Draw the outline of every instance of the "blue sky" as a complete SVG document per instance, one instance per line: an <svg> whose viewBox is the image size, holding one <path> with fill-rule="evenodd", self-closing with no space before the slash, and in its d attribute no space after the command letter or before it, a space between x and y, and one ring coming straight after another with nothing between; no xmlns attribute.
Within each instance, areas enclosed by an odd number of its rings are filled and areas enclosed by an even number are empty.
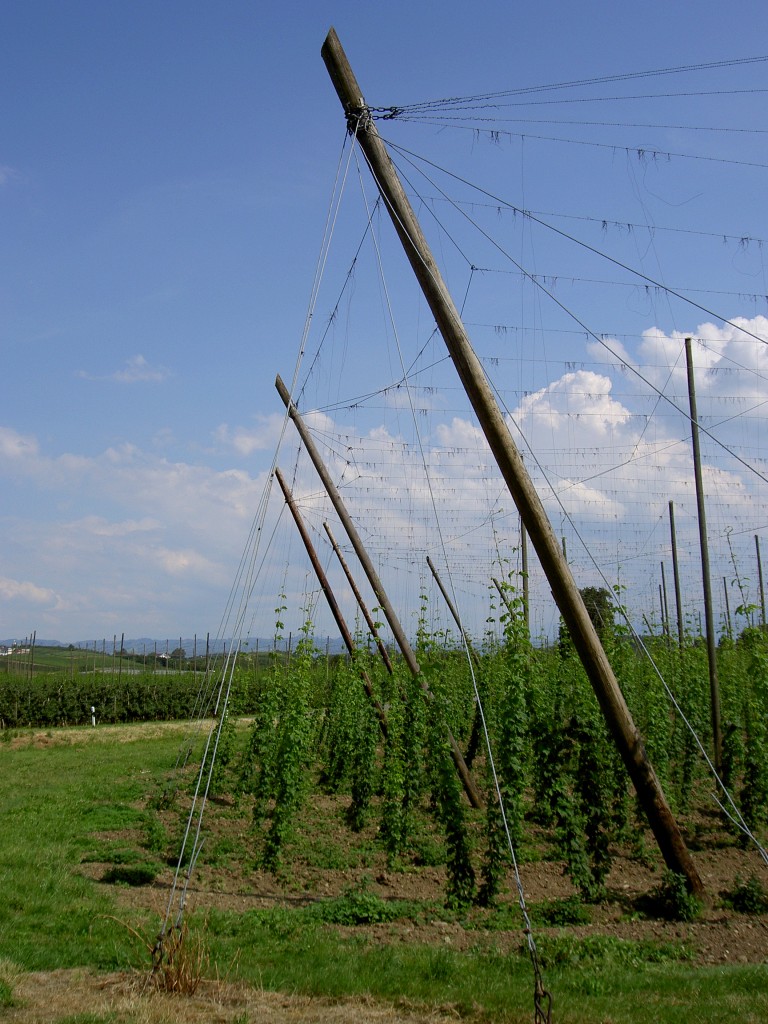
<svg viewBox="0 0 768 1024"><path fill-rule="evenodd" d="M50 2L8 0L3 6L0 63L5 112L0 140L0 334L4 384L0 416L1 531L0 638L38 636L65 641L130 636L178 637L217 631L264 494L283 415L273 378L292 380L338 164L347 167L343 117L319 54L328 28L334 24L371 105L387 106L762 56L768 18L763 5L480 4L428 3ZM379 122L383 136L484 187L466 210L569 310L567 314L487 241L471 241L467 219L440 223L437 184L412 175L425 223L487 367L499 370L498 392L547 466L538 480L581 583L596 583L595 567L577 548L572 529L588 535L611 581L643 580L637 611L653 598L657 562L667 556L661 515L668 499L680 501L684 551L692 551L688 453L678 444L685 424L625 367L636 364L654 385L681 401L680 338L689 333L710 343L696 355L711 369L699 402L713 423L734 415L721 437L755 466L762 457L760 405L765 303L766 176L765 93L768 64L757 62L561 91L557 97L592 102L510 108L497 101L472 127L434 120ZM382 221L380 254L368 246L329 331L325 329L366 224L357 183L340 210L299 378L328 455L410 624L428 550L451 571L478 624L494 551L516 561L517 527L449 367L422 368L441 357L426 313ZM749 545L763 526L761 480L717 448L711 449L712 529L719 541L716 572L734 582L734 562L755 595ZM260 530L275 539L253 556L261 568L246 626L255 636L272 633L276 595L284 590L292 629L316 596L296 539L271 500ZM530 221L501 209L502 200L546 221L749 328L746 336ZM280 464L291 472L314 529L329 513L289 431ZM405 413L403 389L356 402L400 378L398 344L407 364L420 350L416 426ZM546 583L531 577L540 599L539 628L551 629ZM396 316L382 314L390 291L402 296ZM615 340L603 350L579 325ZM456 178L441 185L468 203ZM675 92L665 100L612 98ZM319 631L336 632L318 605ZM575 503L567 510L554 501L558 489ZM619 471L624 451L642 461ZM457 542L471 532L478 547Z"/></svg>

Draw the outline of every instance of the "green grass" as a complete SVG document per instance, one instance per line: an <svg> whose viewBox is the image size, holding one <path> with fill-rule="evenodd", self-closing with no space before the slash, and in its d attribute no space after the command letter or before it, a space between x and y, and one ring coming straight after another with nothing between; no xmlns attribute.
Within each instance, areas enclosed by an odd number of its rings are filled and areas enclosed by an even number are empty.
<svg viewBox="0 0 768 1024"><path fill-rule="evenodd" d="M146 804L175 760L180 738L178 730L159 737L133 726L134 741L122 743L102 732L81 743L13 749L9 743L0 746L0 966L11 963L26 971L81 966L107 971L145 964L146 951L125 924L151 937L159 924L150 914L117 910L115 887L85 878L80 873L89 859L126 869L152 865L155 847L162 847L167 838ZM430 946L404 940L386 941L404 914L416 922L439 915L435 906L388 901L359 889L311 906L239 913L220 910L191 916L189 925L207 942L212 968L225 976L234 963L237 977L263 988L328 996L369 995L378 999L450 1007L469 1020L530 1021L534 978L525 948L502 952L490 927L477 928L473 948L462 953L446 942ZM762 966L695 968L687 960L688 952L682 945L595 938L579 940L565 930L538 939L546 987L554 993L557 1024L697 1024L755 1023L768 1019L768 967ZM542 908L548 920L567 925L575 908L554 903ZM0 1009L13 1003L14 977L0 969ZM225 862L238 856L237 843L222 843L218 856ZM110 1017L79 1016L70 1021L108 1021Z"/></svg>
<svg viewBox="0 0 768 1024"><path fill-rule="evenodd" d="M38 748L10 749L4 745L0 754L0 888L5 896L0 902L0 957L9 957L29 971L83 965L104 969L125 968L133 961L133 950L128 936L107 919L116 912L109 890L79 875L79 865L93 855L95 842L104 847L103 841L94 839L93 833L141 826L144 813L131 805L145 798L150 777L166 769L178 741L170 737L162 741L127 743L94 742ZM122 842L121 859L128 855Z"/></svg>

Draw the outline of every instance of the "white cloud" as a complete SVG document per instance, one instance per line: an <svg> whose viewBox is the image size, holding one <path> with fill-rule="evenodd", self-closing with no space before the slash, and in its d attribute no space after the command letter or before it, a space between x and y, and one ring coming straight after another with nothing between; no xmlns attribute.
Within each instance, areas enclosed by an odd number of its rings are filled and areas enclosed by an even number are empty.
<svg viewBox="0 0 768 1024"><path fill-rule="evenodd" d="M14 513L4 519L6 573L10 579L27 579L33 567L38 590L26 593L46 596L33 625L56 638L79 638L86 631L101 634L128 627L147 632L179 629L206 607L204 626L218 621L263 490L265 475L252 476L240 468L217 470L205 465L169 461L128 443L107 449L93 458L69 453L56 457L47 454L36 439L5 428L0 434L0 467L8 493L14 494ZM18 632L25 622L8 625ZM8 596L10 583L1 592Z"/></svg>
<svg viewBox="0 0 768 1024"><path fill-rule="evenodd" d="M77 372L78 377L91 381L100 381L109 380L127 384L140 383L162 383L171 377L171 371L163 366L152 367L143 355L137 354L127 360L124 368L105 375L99 375L83 370Z"/></svg>
<svg viewBox="0 0 768 1024"><path fill-rule="evenodd" d="M37 457L39 450L37 441L34 437L21 435L10 427L0 427L0 459L5 458L11 460L33 460Z"/></svg>
<svg viewBox="0 0 768 1024"><path fill-rule="evenodd" d="M234 451L243 457L247 457L258 451L275 450L284 422L284 417L278 414L274 414L270 416L257 417L257 426L249 428L243 427L230 428L226 423L220 425L214 433L216 442L226 448Z"/></svg>
<svg viewBox="0 0 768 1024"><path fill-rule="evenodd" d="M706 322L691 330L666 333L654 327L644 331L636 356L631 356L623 345L615 339L606 339L606 347L594 342L587 346L592 357L623 372L640 393L653 394L654 387L684 410L688 409L688 381L684 345L686 337L691 337L695 386L699 416L702 421L728 418L748 409L761 417L768 415L768 405L760 406L768 397L768 318L760 315L752 318L735 317L731 323L720 326Z"/></svg>
<svg viewBox="0 0 768 1024"><path fill-rule="evenodd" d="M603 443L608 436L627 423L630 414L626 408L610 396L612 382L608 377L584 369L564 375L544 388L524 398L513 417L525 435L530 430L537 432L545 430L550 434L549 442L560 443L566 439L561 436L566 433L571 439L578 432L580 444Z"/></svg>
<svg viewBox="0 0 768 1024"><path fill-rule="evenodd" d="M234 465L216 468L201 462L172 461L126 441L89 458L74 452L52 457L34 436L0 427L0 465L10 494L17 483L37 501L4 523L12 560L4 569L12 580L33 578L49 600L36 606L65 622L87 620L96 635L143 622L152 634L185 625L188 609L208 603L207 621L218 620L252 522L263 499L266 469L250 473L241 462L275 450L285 419L278 412L243 425L223 423L215 433L215 459L230 454ZM616 355L589 369L571 370L520 400L513 413L536 458L519 445L556 531L568 532L568 514L602 563L642 548L655 529L654 545L662 544L668 500L676 501L681 549L694 537L695 506L690 445L684 418L676 414L646 420L657 398L621 369L631 364L632 353L616 345ZM304 418L385 580L398 589L407 576L423 575L425 551L434 555L443 541L468 578L480 579L499 552L511 552L518 543L517 513L483 435L470 414L419 417L420 445L407 419L376 409L331 415L315 411ZM712 402L737 394L760 399L762 378L747 383L713 371L733 360L762 369L767 359L760 342L745 342L737 330L701 325L698 332L708 346L701 364L702 390ZM711 532L754 522L760 507L754 482L742 467L723 458L705 466L705 485L717 512ZM649 330L639 343L635 361L665 383L680 352L683 337ZM321 531L322 518L335 519L314 468L304 454L299 461L293 492L312 527ZM302 565L304 555L289 523L281 551L270 555L270 570L288 558L295 602L314 584ZM280 460L292 480L298 439L289 423ZM281 506L279 493L270 507L266 538ZM744 322L768 335L763 317ZM79 635L63 626L64 639Z"/></svg>
<svg viewBox="0 0 768 1024"><path fill-rule="evenodd" d="M66 528L71 531L76 532L93 537L116 538L129 536L138 533L144 533L158 530L162 526L158 519L145 518L141 520L126 520L112 523L102 516L89 516L67 524Z"/></svg>
<svg viewBox="0 0 768 1024"><path fill-rule="evenodd" d="M32 605L51 606L56 605L57 601L56 595L53 590L35 584L27 581L25 582L0 576L0 600L12 602L21 601Z"/></svg>
<svg viewBox="0 0 768 1024"><path fill-rule="evenodd" d="M200 578L210 577L211 573L218 573L218 569L211 561L200 553L191 549L183 549L173 550L161 547L156 552L161 564L166 571L175 576L186 576Z"/></svg>

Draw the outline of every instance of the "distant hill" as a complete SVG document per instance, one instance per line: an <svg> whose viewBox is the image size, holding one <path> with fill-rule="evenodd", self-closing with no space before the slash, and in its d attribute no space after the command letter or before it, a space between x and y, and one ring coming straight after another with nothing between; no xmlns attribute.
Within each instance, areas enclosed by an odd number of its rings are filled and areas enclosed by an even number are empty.
<svg viewBox="0 0 768 1024"><path fill-rule="evenodd" d="M198 636L196 642L194 638L171 639L165 638L161 640L149 637L125 638L123 645L125 652L138 654L152 652L156 649L158 653L171 652L180 646L184 649L186 657L192 657L196 649L197 656L205 654L206 644L205 637ZM339 654L345 651L344 643L340 637L317 637L314 643L322 653ZM244 642L241 649L248 652L273 650L274 638L269 638L251 638ZM232 642L229 638L225 641L211 639L209 649L212 654L223 653L230 650ZM68 648L71 642L36 638L35 643L36 647L47 647ZM97 650L105 649L108 654L112 652L114 642L111 637L96 641ZM29 641L29 638L15 638L0 640L0 646L17 646ZM93 650L95 640L83 641L72 641L74 648ZM280 650L286 650L287 638L281 642ZM116 641L116 649L119 649L120 637ZM295 636L292 642L295 646L296 640Z"/></svg>

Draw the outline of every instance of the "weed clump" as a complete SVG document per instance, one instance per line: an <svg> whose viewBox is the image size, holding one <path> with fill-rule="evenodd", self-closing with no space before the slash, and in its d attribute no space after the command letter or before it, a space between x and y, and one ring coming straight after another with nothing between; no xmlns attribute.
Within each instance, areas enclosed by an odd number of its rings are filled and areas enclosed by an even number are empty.
<svg viewBox="0 0 768 1024"><path fill-rule="evenodd" d="M760 914L768 911L768 894L759 880L753 876L744 883L737 875L735 889L723 894L723 901L725 905L742 914Z"/></svg>
<svg viewBox="0 0 768 1024"><path fill-rule="evenodd" d="M319 904L316 912L322 921L329 924L348 925L362 925L389 922L399 916L400 910L374 893L357 888L347 891L337 898L325 901Z"/></svg>
<svg viewBox="0 0 768 1024"><path fill-rule="evenodd" d="M156 866L146 863L141 864L114 864L107 869L102 876L101 881L108 884L122 884L134 887L138 887L152 884L157 876L158 870Z"/></svg>
<svg viewBox="0 0 768 1024"><path fill-rule="evenodd" d="M666 869L663 875L660 885L652 891L644 902L644 910L651 916L659 917L669 921L692 922L698 918L702 909L702 903L690 890L686 879L683 875Z"/></svg>

